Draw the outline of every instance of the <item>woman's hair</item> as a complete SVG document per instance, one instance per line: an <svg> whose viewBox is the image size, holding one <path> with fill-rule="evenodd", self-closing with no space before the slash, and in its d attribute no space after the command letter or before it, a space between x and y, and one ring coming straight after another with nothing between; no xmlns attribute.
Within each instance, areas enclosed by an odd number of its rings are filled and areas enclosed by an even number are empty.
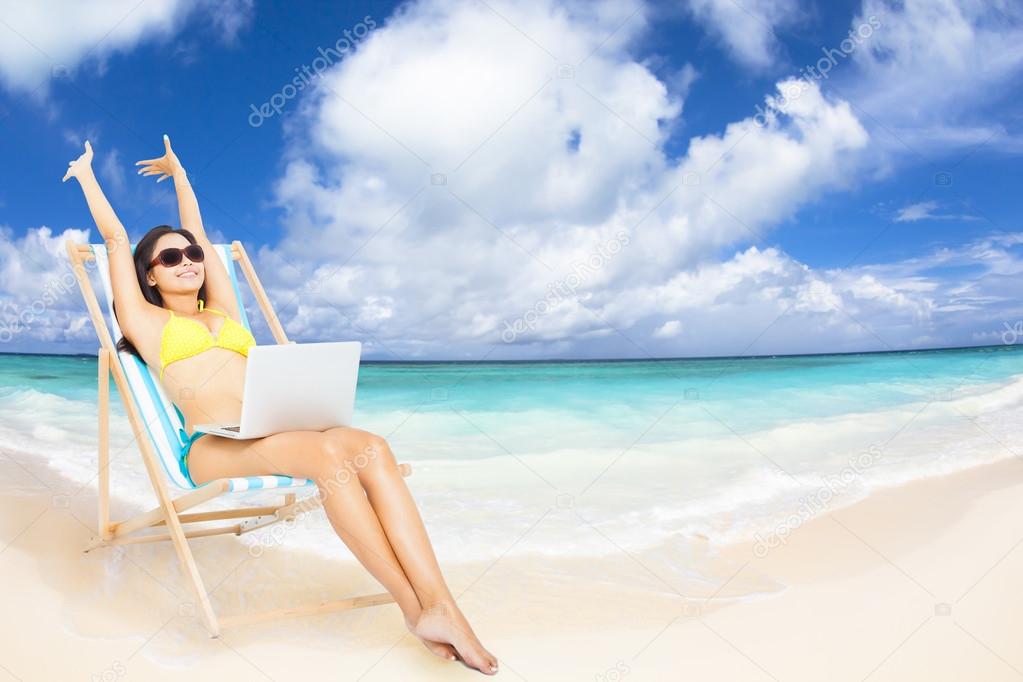
<svg viewBox="0 0 1023 682"><path fill-rule="evenodd" d="M149 285L146 281L150 263L153 259L153 254L157 240L165 234L174 233L180 234L186 238L191 245L197 243L193 234L185 228L177 229L167 225L159 225L149 230L139 241L136 246L133 257L138 283L144 298L150 303L163 308L163 299L157 288ZM142 359L136 347L122 335L115 346L119 352L129 352ZM205 280L199 289L198 297L205 300L206 296ZM117 318L116 305L114 305L114 314Z"/></svg>

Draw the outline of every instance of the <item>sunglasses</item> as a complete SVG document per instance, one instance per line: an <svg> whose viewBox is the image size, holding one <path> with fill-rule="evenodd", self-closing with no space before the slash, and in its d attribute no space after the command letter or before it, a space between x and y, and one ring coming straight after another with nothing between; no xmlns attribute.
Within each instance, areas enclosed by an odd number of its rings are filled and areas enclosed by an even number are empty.
<svg viewBox="0 0 1023 682"><path fill-rule="evenodd" d="M191 244L183 248L168 248L161 251L149 264L149 269L158 263L166 267L174 267L182 262L183 256L187 256L191 262L203 262L204 258L204 253L202 247L196 244Z"/></svg>

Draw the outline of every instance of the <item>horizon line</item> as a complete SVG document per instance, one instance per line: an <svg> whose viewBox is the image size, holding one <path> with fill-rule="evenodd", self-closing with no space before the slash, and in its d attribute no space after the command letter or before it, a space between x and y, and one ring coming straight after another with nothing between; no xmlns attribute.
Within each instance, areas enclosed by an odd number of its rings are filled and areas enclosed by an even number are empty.
<svg viewBox="0 0 1023 682"><path fill-rule="evenodd" d="M756 359L771 359L855 355L893 354L898 353L933 352L993 348L1012 348L1022 344L1001 344L937 347L873 350L807 353L776 353L756 355L665 356L638 358L554 358L491 360L443 360L439 359L391 360L363 359L360 364L501 364L615 362L650 362ZM21 352L0 352L0 356L76 357L91 358L98 358L98 353L43 353Z"/></svg>

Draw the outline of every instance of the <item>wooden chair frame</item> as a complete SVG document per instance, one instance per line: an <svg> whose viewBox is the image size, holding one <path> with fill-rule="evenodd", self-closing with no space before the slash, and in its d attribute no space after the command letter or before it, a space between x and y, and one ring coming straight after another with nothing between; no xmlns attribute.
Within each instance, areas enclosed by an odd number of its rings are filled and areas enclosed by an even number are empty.
<svg viewBox="0 0 1023 682"><path fill-rule="evenodd" d="M218 637L221 629L282 618L345 610L394 602L394 598L386 592L257 613L218 617L214 611L188 542L189 538L202 537L231 533L237 536L293 518L302 510L321 506L321 500L315 494L297 501L294 489L282 488L283 504L269 506L252 506L196 513L181 513L230 491L229 479L216 479L173 499L156 453L135 403L121 364L117 359L117 351L89 278L85 263L95 258L90 245L66 240L66 249L101 344L98 353L98 395L99 409L98 458L98 531L84 549L86 553L99 547L171 540L197 602L198 611L211 637ZM121 521L111 522L109 506L110 483L109 478L109 378L111 373L121 397L159 504L152 510ZM238 262L277 343L295 343L289 341L240 241L231 242L232 259ZM185 525L231 519L245 519L216 527L185 530ZM411 467L404 462L400 466L403 477L411 474ZM166 531L144 534L144 530L165 525Z"/></svg>

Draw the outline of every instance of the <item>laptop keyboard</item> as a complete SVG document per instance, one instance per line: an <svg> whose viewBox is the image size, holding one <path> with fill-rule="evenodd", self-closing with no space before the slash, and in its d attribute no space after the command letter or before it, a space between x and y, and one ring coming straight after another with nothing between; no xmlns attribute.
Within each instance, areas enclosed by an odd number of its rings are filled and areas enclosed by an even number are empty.
<svg viewBox="0 0 1023 682"><path fill-rule="evenodd" d="M222 428L224 429L222 430L237 432L240 430L240 426L227 426Z"/></svg>

